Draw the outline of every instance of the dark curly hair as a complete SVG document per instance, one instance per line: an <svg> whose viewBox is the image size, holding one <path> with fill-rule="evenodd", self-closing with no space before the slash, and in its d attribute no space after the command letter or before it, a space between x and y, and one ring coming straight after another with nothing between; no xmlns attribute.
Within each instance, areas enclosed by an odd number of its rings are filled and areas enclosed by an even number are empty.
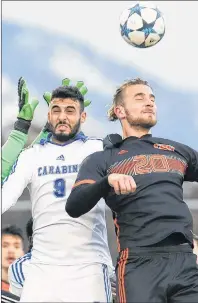
<svg viewBox="0 0 198 303"><path fill-rule="evenodd" d="M84 110L84 97L81 93L77 87L73 86L60 86L52 91L52 94L51 101L55 98L63 98L61 99L69 98L80 103L81 111L82 113Z"/></svg>

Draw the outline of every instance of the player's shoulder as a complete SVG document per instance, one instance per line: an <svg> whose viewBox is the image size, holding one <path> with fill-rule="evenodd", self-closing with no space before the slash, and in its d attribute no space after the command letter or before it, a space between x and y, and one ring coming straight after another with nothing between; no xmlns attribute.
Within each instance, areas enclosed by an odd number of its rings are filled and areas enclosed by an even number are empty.
<svg viewBox="0 0 198 303"><path fill-rule="evenodd" d="M113 155L122 142L122 137L118 134L110 134L105 137L106 138L101 138L99 139L101 143L102 147L103 148L99 151L92 154L91 156L96 159L103 158L106 160L109 156Z"/></svg>
<svg viewBox="0 0 198 303"><path fill-rule="evenodd" d="M103 138L101 137L95 136L91 136L85 135L82 131L79 135L85 142L90 141L103 141Z"/></svg>
<svg viewBox="0 0 198 303"><path fill-rule="evenodd" d="M90 144L97 143L101 144L103 142L103 138L99 137L91 136L85 136L84 138L84 142L87 143L92 143Z"/></svg>
<svg viewBox="0 0 198 303"><path fill-rule="evenodd" d="M156 148L165 149L177 152L181 155L185 157L187 159L189 159L194 152L196 152L194 149L183 143L176 141L164 138L153 137L154 142L153 142Z"/></svg>
<svg viewBox="0 0 198 303"><path fill-rule="evenodd" d="M38 151L39 153L42 148L41 145L37 144L34 144L36 145L26 147L26 148L22 150L20 154L20 158L22 158L26 161L29 161L31 159L33 162L36 158L37 160Z"/></svg>
<svg viewBox="0 0 198 303"><path fill-rule="evenodd" d="M49 146L49 142L48 138L41 138L39 141L34 143L34 144L27 147L22 151L25 152L27 154L37 154L38 151L45 150L46 146Z"/></svg>
<svg viewBox="0 0 198 303"><path fill-rule="evenodd" d="M90 166L91 165L98 164L98 165L100 164L109 162L109 158L111 157L113 150L114 149L107 149L103 150L103 147L101 150L97 151L94 152L90 154L84 159L83 164L88 162Z"/></svg>
<svg viewBox="0 0 198 303"><path fill-rule="evenodd" d="M22 151L21 150L20 157L24 157L27 158L32 157L35 151L34 146L27 146L29 147L25 147Z"/></svg>
<svg viewBox="0 0 198 303"><path fill-rule="evenodd" d="M168 145L173 147L175 149L180 149L187 150L192 149L192 148L185 144L177 141L166 138L156 137L152 137L152 140L156 141L154 143L156 144L160 143L158 144L163 144L168 146Z"/></svg>
<svg viewBox="0 0 198 303"><path fill-rule="evenodd" d="M83 141L85 145L86 148L90 148L94 151L92 152L97 151L102 151L103 149L103 139L98 137L91 137L87 136Z"/></svg>

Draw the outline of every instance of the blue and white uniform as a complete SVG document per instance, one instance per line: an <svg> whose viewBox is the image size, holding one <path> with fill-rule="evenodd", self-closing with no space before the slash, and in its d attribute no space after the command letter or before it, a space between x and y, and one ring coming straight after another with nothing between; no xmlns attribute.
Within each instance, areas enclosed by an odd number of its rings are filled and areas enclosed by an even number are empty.
<svg viewBox="0 0 198 303"><path fill-rule="evenodd" d="M33 246L30 265L28 270L28 274L25 280L24 287L21 298L21 302L56 302L60 301L69 302L109 302L111 299L111 291L109 279L109 271L113 269L111 258L108 245L106 224L105 217L105 203L102 199L90 212L79 218L73 218L68 215L65 210L65 205L74 183L81 163L89 154L103 150L103 140L87 138L81 133L76 136L74 140L68 142L64 145L58 145L51 142L50 137L46 140L41 140L40 144L37 144L30 148L23 151L20 155L12 173L3 184L2 193L2 211L4 212L17 202L25 187L29 187L32 206L33 228Z"/></svg>

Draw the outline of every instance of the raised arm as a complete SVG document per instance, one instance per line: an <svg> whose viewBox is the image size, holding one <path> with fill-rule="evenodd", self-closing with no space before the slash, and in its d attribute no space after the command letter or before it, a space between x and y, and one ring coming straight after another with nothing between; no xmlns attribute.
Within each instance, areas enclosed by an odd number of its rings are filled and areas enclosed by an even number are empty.
<svg viewBox="0 0 198 303"><path fill-rule="evenodd" d="M18 101L19 111L16 122L14 124L14 130L10 134L7 141L5 143L2 148L2 171L1 175L2 181L9 175L13 165L21 152L24 148L26 143L27 143L28 133L34 114L34 112L38 104L38 100L34 99L29 103L29 92L25 80L21 77L18 83Z"/></svg>
<svg viewBox="0 0 198 303"><path fill-rule="evenodd" d="M3 213L9 209L9 208L15 204L23 192L23 191L31 181L32 177L34 163L33 148L29 148L31 149L24 150L20 155L15 163L12 168L11 174L4 180L2 188L2 213Z"/></svg>

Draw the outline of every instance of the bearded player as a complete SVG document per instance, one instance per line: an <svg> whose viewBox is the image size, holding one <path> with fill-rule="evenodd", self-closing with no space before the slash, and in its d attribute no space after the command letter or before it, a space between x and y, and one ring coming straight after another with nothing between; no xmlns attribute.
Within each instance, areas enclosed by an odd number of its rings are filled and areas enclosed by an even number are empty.
<svg viewBox="0 0 198 303"><path fill-rule="evenodd" d="M198 302L198 273L195 254L193 254L193 223L192 216L183 198L183 190L182 185L184 181L198 182L198 152L187 146L171 140L154 137L150 134L150 130L157 122L156 115L157 107L154 93L148 82L140 79L132 79L122 85L117 89L109 115L110 120L119 120L122 126L123 137L110 149L90 155L86 158L80 168L77 179L66 204L66 211L73 217L77 218L91 210L103 196L108 206L114 211L119 245L119 256L117 266L117 294L120 302L142 303L149 302L165 303Z"/></svg>
<svg viewBox="0 0 198 303"><path fill-rule="evenodd" d="M102 200L90 213L79 219L73 219L65 213L65 202L71 190L81 163L86 156L95 151L103 149L103 144L101 140L88 138L81 131L81 124L85 122L86 116L84 109L84 97L76 87L68 86L62 86L53 91L49 105L48 120L48 128L50 132L46 139L21 153L9 176L4 181L2 192L2 211L4 212L17 202L25 187L29 187L32 205L33 229L33 246L31 256L31 261L25 281L21 297L21 302L56 302L60 301L69 302L111 302L111 290L109 278L109 268L113 268L108 246L105 216L105 205ZM21 117L24 113L25 107L28 103L25 99L21 113L15 127L16 132L28 129L24 125L24 121L29 122ZM23 91L22 95L27 96Z"/></svg>

